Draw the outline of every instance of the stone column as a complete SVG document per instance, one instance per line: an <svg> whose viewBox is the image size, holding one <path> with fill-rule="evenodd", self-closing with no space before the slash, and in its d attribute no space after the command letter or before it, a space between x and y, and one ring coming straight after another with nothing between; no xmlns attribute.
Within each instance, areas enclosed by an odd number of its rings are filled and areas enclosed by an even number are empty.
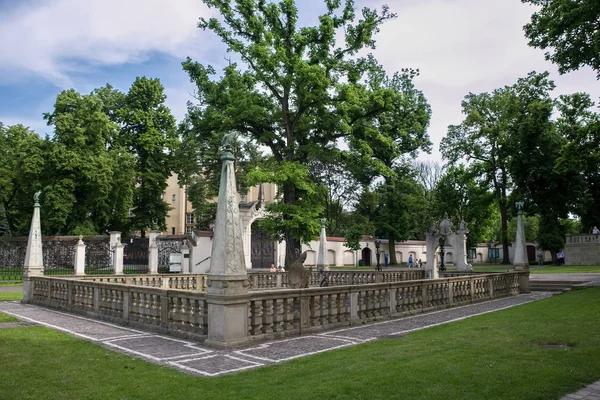
<svg viewBox="0 0 600 400"><path fill-rule="evenodd" d="M467 229L464 221L460 221L459 228L456 234L455 244L456 252L456 263L457 271L472 271L472 265L468 263L467 259L466 236L469 231Z"/></svg>
<svg viewBox="0 0 600 400"><path fill-rule="evenodd" d="M231 134L226 134L223 139L224 154L221 158L222 162L222 170L212 246L212 253L207 285L208 321L208 336L205 345L224 348L237 346L248 342L248 284L243 247L242 234L239 212L239 197L236 190L234 166L234 159L231 149Z"/></svg>
<svg viewBox="0 0 600 400"><path fill-rule="evenodd" d="M82 239L81 234L77 243L75 247L75 265L74 267L75 275L80 276L85 275L85 251L86 247Z"/></svg>
<svg viewBox="0 0 600 400"><path fill-rule="evenodd" d="M124 247L119 238L119 240L115 245L113 249L113 266L114 274L117 275L122 275L123 273L123 255Z"/></svg>
<svg viewBox="0 0 600 400"><path fill-rule="evenodd" d="M439 274L437 269L436 260L436 256L437 242L440 236L438 233L434 222L428 229L426 233L426 245L427 259L425 267L426 278L431 279L439 279Z"/></svg>
<svg viewBox="0 0 600 400"><path fill-rule="evenodd" d="M182 273L185 274L189 274L190 272L190 248L185 241L181 248L182 258Z"/></svg>
<svg viewBox="0 0 600 400"><path fill-rule="evenodd" d="M121 232L119 231L109 231L109 244L111 261L111 265L114 265L114 249L117 242L120 242Z"/></svg>
<svg viewBox="0 0 600 400"><path fill-rule="evenodd" d="M151 241L149 247L149 251L148 255L149 261L149 274L158 274L158 247L156 241L156 235Z"/></svg>
<svg viewBox="0 0 600 400"><path fill-rule="evenodd" d="M513 268L516 270L529 270L529 263L527 257L526 249L526 245L522 215L523 201L515 203L517 209L517 227L515 243L515 249L513 261Z"/></svg>
<svg viewBox="0 0 600 400"><path fill-rule="evenodd" d="M34 208L27 246L23 272L23 303L28 303L32 301L33 297L33 284L30 278L37 276L43 276L44 270L41 229L40 216L40 208L39 197L42 192L36 192L34 196Z"/></svg>
<svg viewBox="0 0 600 400"><path fill-rule="evenodd" d="M319 247L317 258L317 271L322 272L320 271L329 270L329 266L327 264L327 244L325 224L326 220L324 217L321 221L321 227Z"/></svg>

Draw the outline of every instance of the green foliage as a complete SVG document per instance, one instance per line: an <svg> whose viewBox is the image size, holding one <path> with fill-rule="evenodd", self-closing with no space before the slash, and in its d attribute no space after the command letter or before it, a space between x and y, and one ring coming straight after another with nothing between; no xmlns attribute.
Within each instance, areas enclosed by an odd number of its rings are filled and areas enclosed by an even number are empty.
<svg viewBox="0 0 600 400"><path fill-rule="evenodd" d="M544 50L549 50L545 54L546 59L558 65L560 73L577 70L581 67L587 65L597 72L597 76L600 80L600 32L600 3L596 0L522 0L523 3L528 3L541 8L534 12L529 23L524 28L526 36L529 40L529 45Z"/></svg>
<svg viewBox="0 0 600 400"><path fill-rule="evenodd" d="M235 132L250 142L268 149L272 158L263 171L256 172L278 182L282 204L274 205L269 222L264 222L264 227L278 238L287 240L286 266L292 262L302 240L312 239L318 231L317 217L322 214L322 206L309 196L316 186L299 166L336 148L340 140L346 140L353 153L359 153L362 163L378 173L386 171L372 155L372 147L388 140L375 133L376 119L382 112L393 112L399 93L382 85L381 69L371 55L357 56L362 49L375 47L373 37L383 22L394 17L385 6L379 11L366 8L362 9L362 18L356 18L353 1L325 1L326 9L316 26L298 26L298 10L293 0L276 3L242 0L231 2L204 0L205 4L217 12L218 18L200 19L199 28L213 31L227 46L228 50L237 54L244 65L240 68L233 63L226 67L221 78L215 79L216 70L188 59L182 65L196 86L199 104L190 106L189 118L194 118L195 135L201 140L210 141L211 132ZM336 46L336 37L340 33L345 39L344 46ZM278 179L272 175L275 170L283 174ZM249 179L255 182L268 180Z"/></svg>
<svg viewBox="0 0 600 400"><path fill-rule="evenodd" d="M8 229L15 235L25 235L29 230L33 205L33 194L42 187L41 177L45 167L45 143L36 133L21 125L16 125L5 128L0 122L0 151L2 162L0 162L0 201L5 211L6 222ZM6 233L6 225L0 222L3 226Z"/></svg>
<svg viewBox="0 0 600 400"><path fill-rule="evenodd" d="M165 220L171 207L161 198L167 186L167 179L174 169L176 164L172 153L178 142L175 130L175 120L165 103L164 88L158 79L152 79L144 77L137 77L123 100L124 107L117 112L118 119L122 125L121 132L118 142L122 143L129 153L135 157L136 181L136 186L133 193L133 208L132 227L137 230L155 229L166 230Z"/></svg>
<svg viewBox="0 0 600 400"><path fill-rule="evenodd" d="M488 229L493 219L494 214L493 210L496 206L493 194L488 189L488 185L481 181L481 176L477 163L470 168L460 164L456 167L451 167L445 171L437 183L434 194L432 210L435 210L435 220L441 220L445 214L455 221L455 225L461 221L465 221L469 230L468 239L470 247L490 239ZM509 229L509 237L511 234Z"/></svg>
<svg viewBox="0 0 600 400"><path fill-rule="evenodd" d="M82 95L72 89L60 93L57 97L53 112L43 115L50 125L54 125L54 137L46 140L46 166L43 177L44 185L42 200L42 226L45 233L52 234L96 234L112 228L115 221L126 222L131 204L130 189L133 185L133 160L115 140L119 131L119 125L110 119L105 110L107 106L105 99L96 92L86 95ZM108 85L104 90L109 91Z"/></svg>

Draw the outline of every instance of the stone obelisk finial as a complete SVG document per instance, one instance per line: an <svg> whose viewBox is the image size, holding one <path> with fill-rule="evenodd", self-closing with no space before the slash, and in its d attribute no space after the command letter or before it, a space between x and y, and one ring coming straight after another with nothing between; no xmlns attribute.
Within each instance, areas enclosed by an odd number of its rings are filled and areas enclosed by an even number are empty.
<svg viewBox="0 0 600 400"><path fill-rule="evenodd" d="M514 203L517 208L517 229L515 243L515 251L513 261L513 265L515 269L529 269L529 263L527 257L526 248L526 244L523 221L523 211L522 211L524 203L522 201Z"/></svg>
<svg viewBox="0 0 600 400"><path fill-rule="evenodd" d="M241 225L239 215L239 199L236 188L234 165L234 158L231 148L231 134L226 134L223 141L222 169L215 225L212 242L212 253L207 285L208 321L208 336L205 345L223 348L233 347L245 343L248 339L248 283L244 256Z"/></svg>
<svg viewBox="0 0 600 400"><path fill-rule="evenodd" d="M246 275L241 225L239 214L239 197L237 192L234 165L234 158L231 147L231 134L226 134L223 140L222 168L215 225L213 236L211 260L209 274L216 275Z"/></svg>
<svg viewBox="0 0 600 400"><path fill-rule="evenodd" d="M325 270L326 261L327 257L327 246L326 231L325 226L326 220L324 217L321 221L321 229L320 236L319 249L317 257L317 270L320 272Z"/></svg>
<svg viewBox="0 0 600 400"><path fill-rule="evenodd" d="M29 234L23 273L23 302L30 302L32 294L32 286L30 278L34 276L42 276L44 268L43 258L41 229L40 216L40 206L39 199L41 192L37 191L34 196L34 210Z"/></svg>

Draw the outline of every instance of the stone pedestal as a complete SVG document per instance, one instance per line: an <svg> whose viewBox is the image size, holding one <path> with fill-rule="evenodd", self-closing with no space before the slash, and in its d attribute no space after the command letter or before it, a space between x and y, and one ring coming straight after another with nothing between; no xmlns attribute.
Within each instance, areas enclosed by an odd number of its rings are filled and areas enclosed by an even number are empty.
<svg viewBox="0 0 600 400"><path fill-rule="evenodd" d="M123 273L123 255L124 247L120 241L120 238L119 240L115 245L113 252L114 259L113 260L113 266L114 274L117 275L122 275Z"/></svg>
<svg viewBox="0 0 600 400"><path fill-rule="evenodd" d="M209 275L208 282L208 293L207 297L208 309L208 337L204 344L208 346L220 348L227 348L236 347L245 344L248 339L248 285L247 274L237 276L231 275Z"/></svg>
<svg viewBox="0 0 600 400"><path fill-rule="evenodd" d="M86 246L82 240L82 236L79 236L79 239L75 247L75 259L74 272L76 276L80 276L85 275L85 252Z"/></svg>
<svg viewBox="0 0 600 400"><path fill-rule="evenodd" d="M190 272L190 249L186 242L184 243L181 248L182 258L182 273L185 274L189 274Z"/></svg>
<svg viewBox="0 0 600 400"><path fill-rule="evenodd" d="M149 266L148 264L149 270L149 274L158 274L158 249L156 241L156 237L154 237L150 243L149 248L148 258Z"/></svg>

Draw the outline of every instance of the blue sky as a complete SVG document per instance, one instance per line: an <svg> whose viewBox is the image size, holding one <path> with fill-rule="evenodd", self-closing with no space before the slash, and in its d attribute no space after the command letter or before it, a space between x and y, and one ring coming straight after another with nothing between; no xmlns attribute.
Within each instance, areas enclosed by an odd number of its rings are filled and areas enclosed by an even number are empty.
<svg viewBox="0 0 600 400"><path fill-rule="evenodd" d="M178 120L184 117L187 101L193 101L193 87L180 65L187 55L204 64L212 64L219 70L230 56L216 36L195 27L200 16L209 17L211 12L198 0L0 0L0 120L6 125L23 123L42 135L53 133L43 120L42 113L51 111L57 94L71 87L85 94L108 83L125 92L138 75L159 78L165 87L168 105ZM356 0L357 6L377 7L387 3L398 18L385 24L376 38L378 48L373 52L390 74L404 67L420 68L421 74L415 82L432 104L433 114L429 132L435 146L432 156L422 155L422 159L440 160L438 146L449 125L462 121L460 102L467 93L489 91L514 82L533 70L550 72L557 85L555 95L586 90L596 101L600 95L600 84L591 70L587 68L562 76L558 75L556 67L545 60L542 51L528 47L522 29L534 9L518 0ZM322 7L322 0L297 0L301 13L301 20L312 24Z"/></svg>

